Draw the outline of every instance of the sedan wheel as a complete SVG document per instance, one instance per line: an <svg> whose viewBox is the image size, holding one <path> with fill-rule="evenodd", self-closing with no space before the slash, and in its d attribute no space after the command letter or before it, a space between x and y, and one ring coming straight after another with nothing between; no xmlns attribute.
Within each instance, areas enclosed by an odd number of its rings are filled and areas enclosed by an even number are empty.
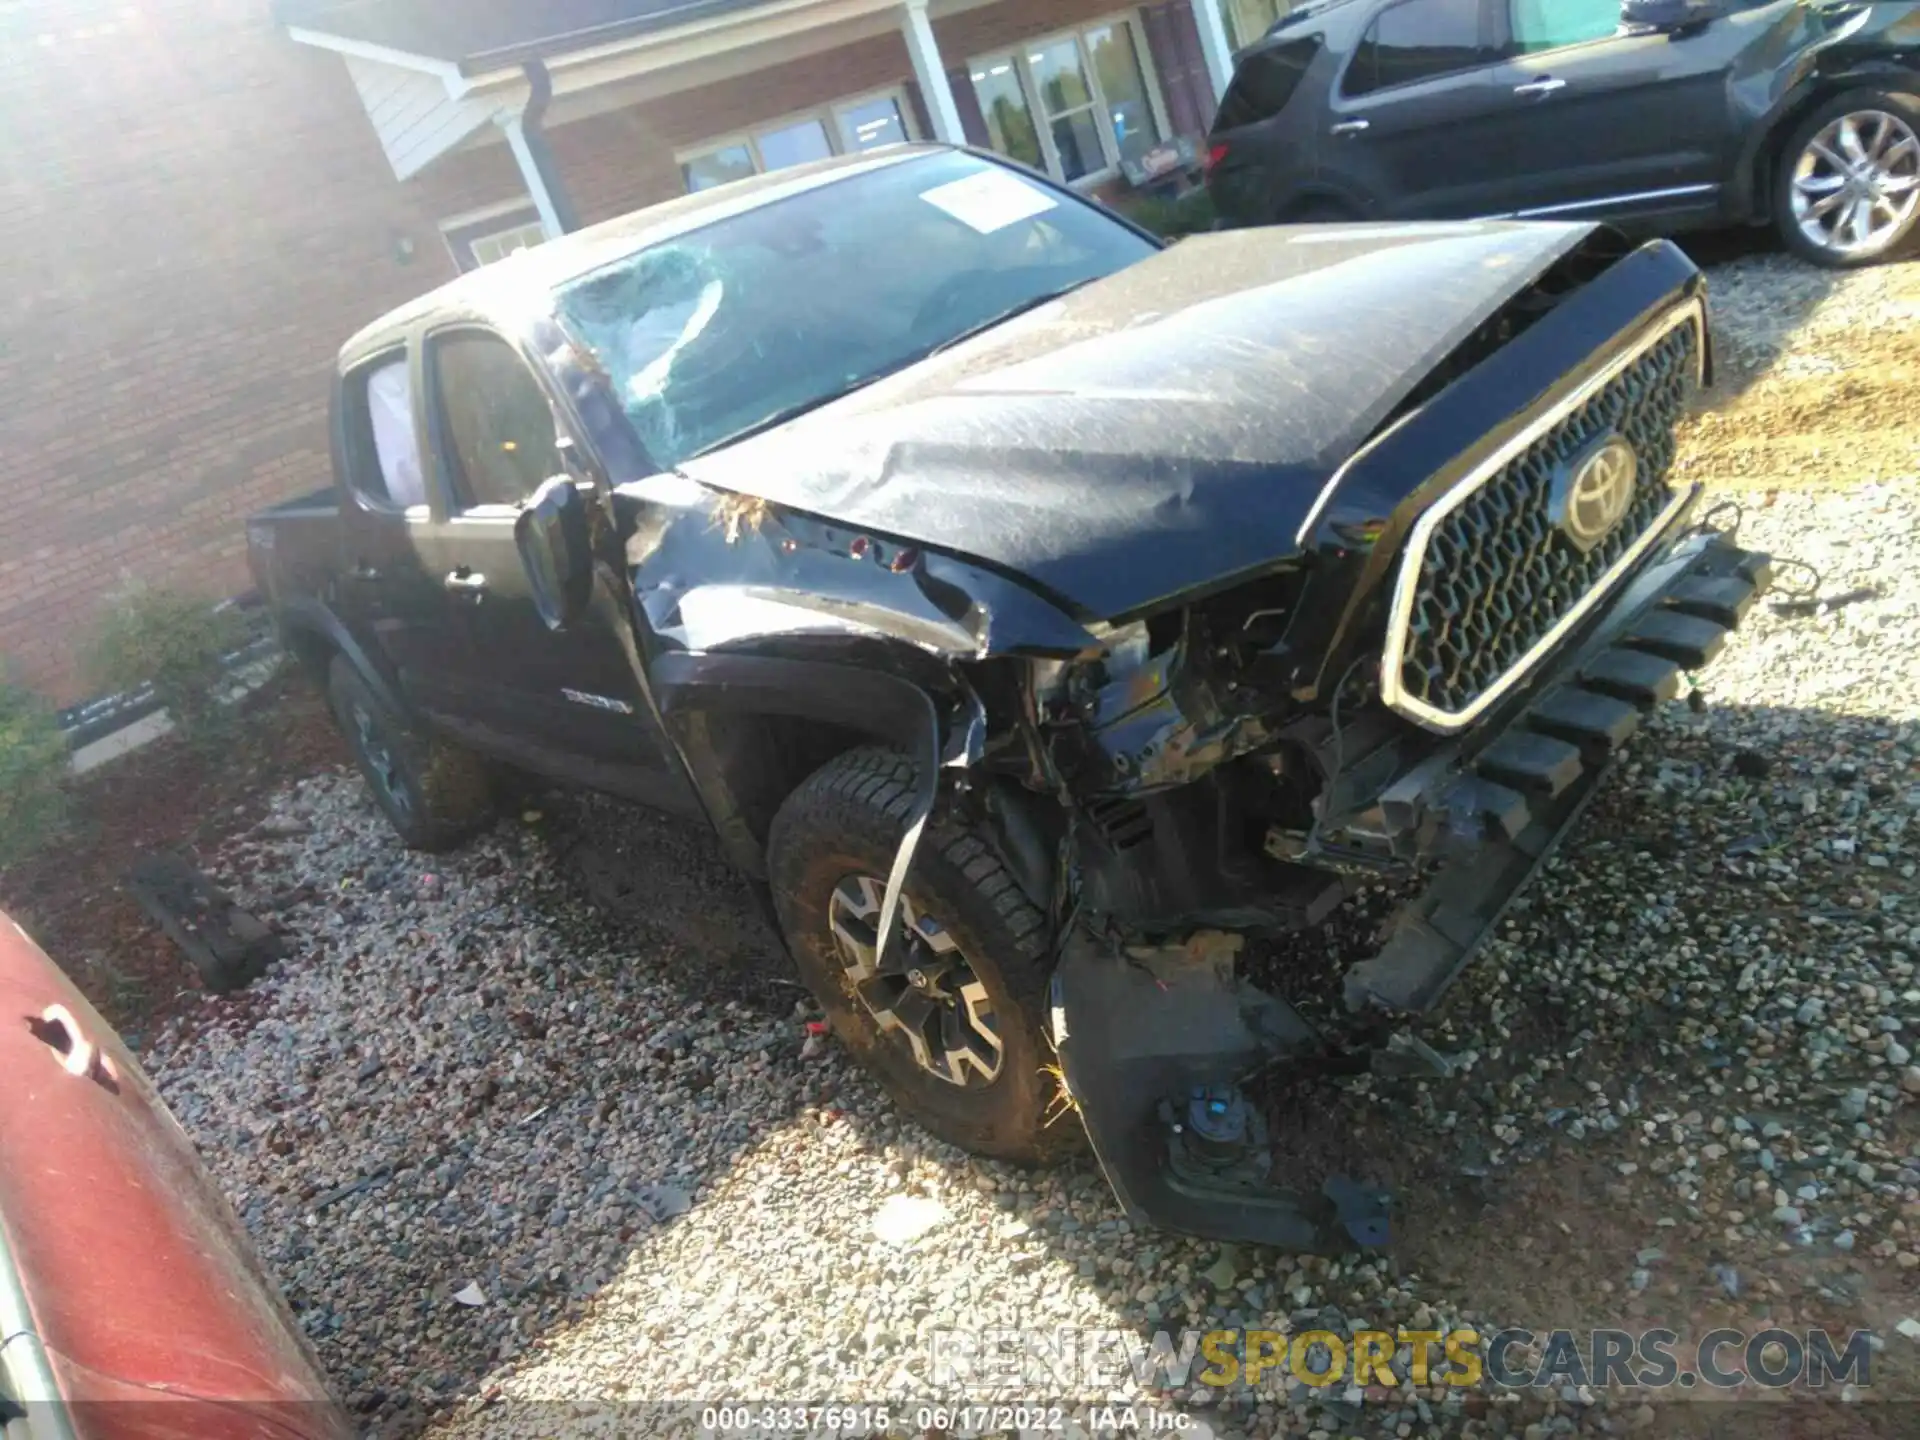
<svg viewBox="0 0 1920 1440"><path fill-rule="evenodd" d="M1784 175L1783 233L1796 250L1820 263L1840 267L1862 264L1891 255L1913 231L1920 208L1920 139L1915 122L1892 97L1873 97L1884 103L1836 105L1816 116L1802 135Z"/></svg>

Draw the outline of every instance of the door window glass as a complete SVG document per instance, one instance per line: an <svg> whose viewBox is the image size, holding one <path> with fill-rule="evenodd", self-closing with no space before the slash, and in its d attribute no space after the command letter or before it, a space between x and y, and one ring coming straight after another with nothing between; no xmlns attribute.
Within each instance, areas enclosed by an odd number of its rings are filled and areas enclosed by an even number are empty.
<svg viewBox="0 0 1920 1440"><path fill-rule="evenodd" d="M897 101L890 95L859 104L843 107L836 112L846 152L852 153L906 141L909 137Z"/></svg>
<svg viewBox="0 0 1920 1440"><path fill-rule="evenodd" d="M1323 42L1320 36L1306 36L1269 45L1243 56L1219 109L1214 131L1222 132L1279 114L1289 104L1306 72L1320 52Z"/></svg>
<svg viewBox="0 0 1920 1440"><path fill-rule="evenodd" d="M1001 55L977 62L969 72L988 131L991 149L1037 169L1045 169L1045 163L1033 118L1011 55Z"/></svg>
<svg viewBox="0 0 1920 1440"><path fill-rule="evenodd" d="M1086 31L1084 37L1114 134L1121 160L1139 162L1162 138L1154 115L1131 27L1123 23L1102 25Z"/></svg>
<svg viewBox="0 0 1920 1440"><path fill-rule="evenodd" d="M1528 53L1578 44L1611 36L1618 30L1621 20L1621 0L1511 0L1512 49L1517 53Z"/></svg>
<svg viewBox="0 0 1920 1440"><path fill-rule="evenodd" d="M1351 62L1343 88L1345 94L1356 95L1470 69L1487 62L1480 31L1481 0L1407 0L1381 13L1367 31Z"/></svg>
<svg viewBox="0 0 1920 1440"><path fill-rule="evenodd" d="M365 406L377 462L377 473L356 478L356 488L367 494L377 482L381 492L368 497L402 510L427 503L413 411L408 361L403 356L381 363L366 374Z"/></svg>
<svg viewBox="0 0 1920 1440"><path fill-rule="evenodd" d="M514 505L528 498L545 480L563 471L552 412L539 383L515 350L497 337L476 333L451 335L436 342L433 366L451 488L462 510L485 505Z"/></svg>
<svg viewBox="0 0 1920 1440"><path fill-rule="evenodd" d="M763 170L770 171L829 157L834 154L825 127L818 118L809 118L799 122L756 134L754 138L760 152Z"/></svg>

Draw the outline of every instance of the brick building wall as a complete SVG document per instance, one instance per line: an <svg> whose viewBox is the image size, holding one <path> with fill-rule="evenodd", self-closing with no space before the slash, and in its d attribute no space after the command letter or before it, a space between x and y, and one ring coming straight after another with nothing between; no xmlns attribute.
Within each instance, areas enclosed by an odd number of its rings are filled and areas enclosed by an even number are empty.
<svg viewBox="0 0 1920 1440"><path fill-rule="evenodd" d="M242 518L255 509L326 482L325 373L349 317L370 317L453 273L416 195L395 184L339 60L289 43L270 24L265 0L25 0L0 10L0 377L0 655L19 675L64 700L80 693L71 645L123 573L217 597L246 587ZM416 240L413 264L395 262L396 234Z"/></svg>
<svg viewBox="0 0 1920 1440"><path fill-rule="evenodd" d="M271 24L267 0L17 0L0 8L0 408L0 665L64 702L84 693L73 651L103 597L127 575L219 598L247 588L243 519L260 508L329 483L325 381L336 346L353 328L455 273L437 224L461 212L526 197L506 146L486 143L442 158L406 184L395 181L339 57L291 42ZM674 151L788 113L907 82L913 72L901 37L893 33L554 129L550 140L584 221L598 220L681 192ZM935 29L948 63L1115 11L1111 0L1005 0L939 21Z"/></svg>

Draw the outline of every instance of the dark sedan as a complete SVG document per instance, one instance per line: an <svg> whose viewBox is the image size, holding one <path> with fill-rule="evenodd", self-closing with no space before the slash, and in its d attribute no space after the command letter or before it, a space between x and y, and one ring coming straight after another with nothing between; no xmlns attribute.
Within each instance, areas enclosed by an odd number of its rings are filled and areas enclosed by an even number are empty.
<svg viewBox="0 0 1920 1440"><path fill-rule="evenodd" d="M1885 259L1906 248L1920 210L1920 3L1841 4L1804 0L1330 0L1294 11L1241 56L1210 141L1208 180L1217 210L1229 224L1376 218L1546 217L1605 220L1647 233L1746 223L1774 225L1790 248L1822 266L1849 267Z"/></svg>
<svg viewBox="0 0 1920 1440"><path fill-rule="evenodd" d="M305 1340L189 1141L121 1042L60 971L5 914L0 912L0 1426L7 1440L345 1440L353 1429L330 1399Z"/></svg>

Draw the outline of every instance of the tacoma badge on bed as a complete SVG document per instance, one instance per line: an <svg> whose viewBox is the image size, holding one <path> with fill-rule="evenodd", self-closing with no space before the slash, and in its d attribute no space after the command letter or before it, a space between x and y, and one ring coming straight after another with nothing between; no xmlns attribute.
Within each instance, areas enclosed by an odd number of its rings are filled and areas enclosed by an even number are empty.
<svg viewBox="0 0 1920 1440"><path fill-rule="evenodd" d="M252 558L290 647L322 677L375 795L409 844L454 845L489 817L491 759L699 816L751 880L838 1035L928 1130L977 1153L1037 1161L1086 1134L1131 1215L1210 1236L1316 1248L1385 1241L1387 1197L1339 1179L1306 1196L1271 1183L1276 1136L1238 1086L1279 1065L1447 1071L1414 1029L1577 815L1646 713L1713 658L1769 579L1769 563L1695 517L1695 491L1672 478L1675 427L1710 364L1702 279L1678 250L1585 225L1501 223L1283 228L1200 236L1170 248L1045 179L976 152L915 145L779 172L605 224L481 270L366 328L342 350L334 398L336 491L256 518ZM1379 952L1352 965L1314 1022L1240 973L1243 938L1317 925L1361 881L1424 879Z"/></svg>

